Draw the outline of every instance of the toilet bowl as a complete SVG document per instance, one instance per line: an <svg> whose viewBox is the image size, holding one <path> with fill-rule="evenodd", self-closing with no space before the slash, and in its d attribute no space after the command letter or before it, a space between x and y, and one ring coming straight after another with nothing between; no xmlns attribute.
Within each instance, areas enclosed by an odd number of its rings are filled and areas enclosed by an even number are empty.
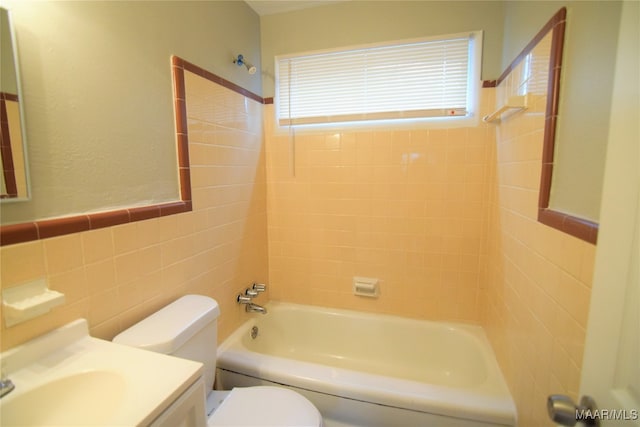
<svg viewBox="0 0 640 427"><path fill-rule="evenodd" d="M243 426L264 427L271 426L322 427L322 419L318 410L311 402L301 395L289 389L270 386L235 388L230 391L213 391L213 384L215 376L217 341L217 318L221 312L215 299L199 295L186 295L177 300L116 336L113 342L197 361L203 363L203 377L206 392L207 426Z"/></svg>

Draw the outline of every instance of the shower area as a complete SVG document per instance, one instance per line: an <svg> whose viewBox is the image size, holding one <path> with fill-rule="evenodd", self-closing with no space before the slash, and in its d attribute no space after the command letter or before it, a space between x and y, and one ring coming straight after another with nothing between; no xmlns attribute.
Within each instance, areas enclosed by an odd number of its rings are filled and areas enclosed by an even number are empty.
<svg viewBox="0 0 640 427"><path fill-rule="evenodd" d="M486 82L479 92L479 118L499 111L498 120L461 127L346 128L293 133L277 128L275 105L268 102L264 109L269 257L270 299L415 318L480 324L485 328L518 408L520 425L546 424L546 395L557 391L577 398L596 245L539 222L538 218L551 48L551 27L544 27L544 19L525 53L516 58L497 81ZM376 299L353 295L354 276L379 279L379 295ZM503 108L510 100L526 94L526 108Z"/></svg>

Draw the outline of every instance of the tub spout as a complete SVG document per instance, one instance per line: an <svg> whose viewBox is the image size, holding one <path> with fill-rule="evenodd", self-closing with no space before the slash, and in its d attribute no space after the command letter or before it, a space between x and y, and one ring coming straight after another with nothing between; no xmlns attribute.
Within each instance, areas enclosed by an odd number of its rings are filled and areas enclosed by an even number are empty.
<svg viewBox="0 0 640 427"><path fill-rule="evenodd" d="M255 312L263 314L267 314L267 312L266 308L254 303L247 303L245 308L246 312Z"/></svg>
<svg viewBox="0 0 640 427"><path fill-rule="evenodd" d="M11 391L15 389L15 386L13 382L3 373L0 376L1 377L0 382L0 398L11 392Z"/></svg>

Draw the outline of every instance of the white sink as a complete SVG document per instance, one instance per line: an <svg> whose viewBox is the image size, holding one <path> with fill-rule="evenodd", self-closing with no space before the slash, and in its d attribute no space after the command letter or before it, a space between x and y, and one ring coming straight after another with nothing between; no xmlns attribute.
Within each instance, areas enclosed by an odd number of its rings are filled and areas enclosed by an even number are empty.
<svg viewBox="0 0 640 427"><path fill-rule="evenodd" d="M101 424L108 420L111 413L115 411L122 402L122 391L127 386L123 377L117 373L106 371L89 371L64 377L44 384L22 393L17 393L14 399L8 400L7 405L3 404L1 417L3 425L81 425L89 420L97 424ZM92 404L88 405L87 402L100 402L99 405Z"/></svg>
<svg viewBox="0 0 640 427"><path fill-rule="evenodd" d="M90 337L86 320L80 319L0 355L3 373L15 384L15 389L0 399L0 426L114 426L141 426L148 425L201 376L201 364L194 362L137 349Z"/></svg>

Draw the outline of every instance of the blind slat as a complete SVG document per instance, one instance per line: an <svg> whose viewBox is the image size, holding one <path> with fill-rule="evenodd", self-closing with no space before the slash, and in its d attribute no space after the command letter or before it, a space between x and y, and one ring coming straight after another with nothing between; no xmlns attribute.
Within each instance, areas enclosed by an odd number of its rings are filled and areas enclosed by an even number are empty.
<svg viewBox="0 0 640 427"><path fill-rule="evenodd" d="M464 115L468 113L468 88L471 62L470 57L472 36L375 47L277 58L277 76L278 80L277 99L278 123L289 125L384 119Z"/></svg>

